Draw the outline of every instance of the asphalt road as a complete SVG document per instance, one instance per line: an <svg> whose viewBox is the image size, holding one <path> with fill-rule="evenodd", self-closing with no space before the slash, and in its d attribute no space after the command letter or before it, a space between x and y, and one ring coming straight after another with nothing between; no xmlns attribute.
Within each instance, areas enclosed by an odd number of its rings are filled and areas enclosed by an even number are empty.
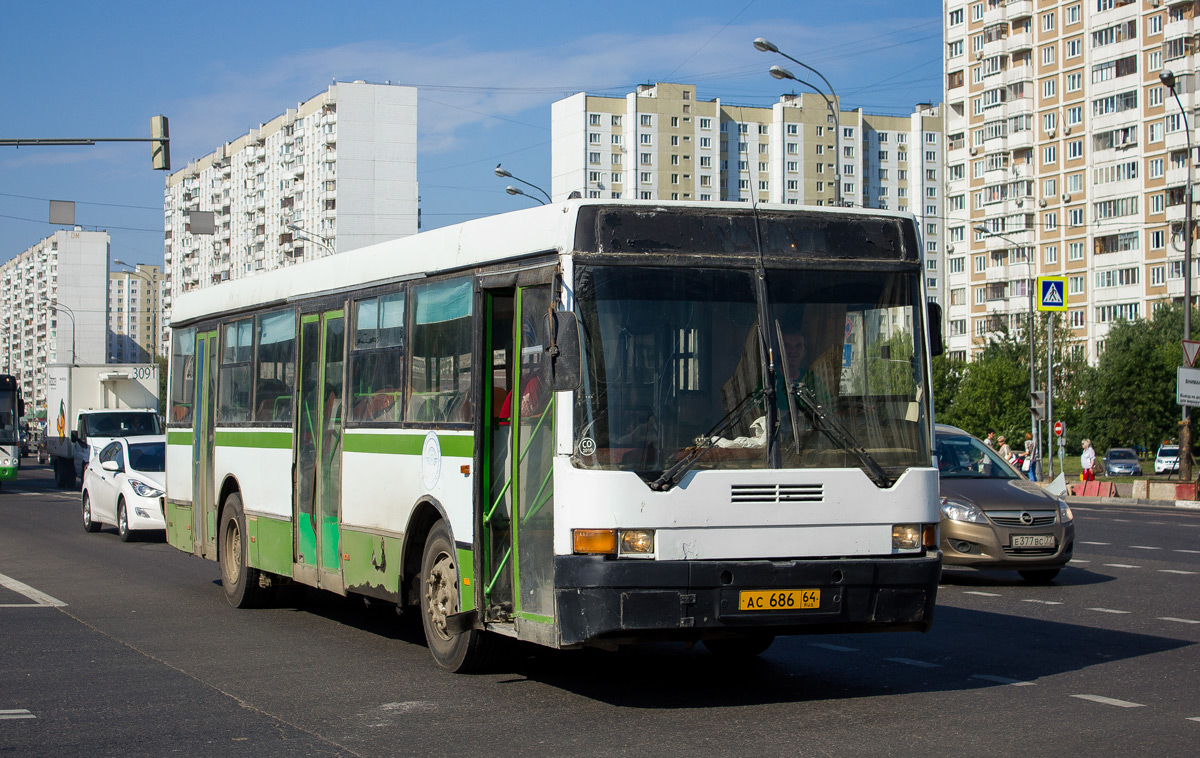
<svg viewBox="0 0 1200 758"><path fill-rule="evenodd" d="M122 544L112 528L89 535L81 527L77 494L54 490L47 469L34 467L0 491L0 754L53 755L323 756L328 755L923 755L1191 755L1200 736L1200 511L1109 506L1077 507L1077 558L1050 587L1027 586L1013 574L947 574L931 633L782 638L759 660L734 665L679 645L659 645L613 653L520 650L493 673L461 677L440 671L411 627L387 610L317 592L301 593L288 604L258 611L235 611L223 600L216 564L180 554L159 540Z"/></svg>

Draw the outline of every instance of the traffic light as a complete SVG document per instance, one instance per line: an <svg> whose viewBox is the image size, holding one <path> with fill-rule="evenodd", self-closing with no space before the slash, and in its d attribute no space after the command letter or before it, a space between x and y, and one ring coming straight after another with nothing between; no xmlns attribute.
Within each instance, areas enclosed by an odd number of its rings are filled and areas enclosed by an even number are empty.
<svg viewBox="0 0 1200 758"><path fill-rule="evenodd" d="M1031 412L1034 417L1039 421L1045 420L1046 416L1046 393L1043 391L1034 391L1029 393Z"/></svg>
<svg viewBox="0 0 1200 758"><path fill-rule="evenodd" d="M167 116L159 115L151 118L151 132L152 146L152 167L156 170L170 170L169 133Z"/></svg>

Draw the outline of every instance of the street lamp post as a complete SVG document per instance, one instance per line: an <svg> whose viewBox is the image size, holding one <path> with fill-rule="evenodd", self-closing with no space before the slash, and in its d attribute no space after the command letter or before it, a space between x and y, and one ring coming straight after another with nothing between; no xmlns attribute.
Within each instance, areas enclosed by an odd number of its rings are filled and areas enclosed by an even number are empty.
<svg viewBox="0 0 1200 758"><path fill-rule="evenodd" d="M321 247L331 254L336 254L336 252L329 243L329 239L314 232L309 232L298 225L293 223L288 223L285 227L293 232L293 236L301 240L311 242Z"/></svg>
<svg viewBox="0 0 1200 758"><path fill-rule="evenodd" d="M157 307L152 301L151 306L151 320L150 343L152 360L157 358L158 326ZM112 263L129 268L124 273L136 275L144 279L152 289L155 284L152 278L147 274L137 269L137 267L119 259L114 259Z"/></svg>
<svg viewBox="0 0 1200 758"><path fill-rule="evenodd" d="M52 307L58 310L64 311L68 316L71 322L71 365L75 365L76 361L75 340L75 319L71 309L55 300L43 296L43 300ZM58 358L57 341L57 329L56 332L56 359Z"/></svg>
<svg viewBox="0 0 1200 758"><path fill-rule="evenodd" d="M543 189L514 175L508 171L502 168L502 164L498 164L494 170L496 176L504 178L510 178L527 186L537 190L543 194L546 198L547 202L553 203L551 196ZM545 205L541 200L515 187L510 185L506 187L506 192L511 195L523 195L531 198Z"/></svg>
<svg viewBox="0 0 1200 758"><path fill-rule="evenodd" d="M1035 312L1034 303L1035 278L1027 276L1027 285L1029 300L1028 323L1028 336L1030 348L1030 387L1031 399L1036 390L1036 365L1034 335ZM987 226L980 224L973 227L974 231L986 237L995 237L1003 240L1016 247L1023 247L1019 243L1003 235L990 231ZM1031 406L1031 428L1034 439L1036 450L1040 450L1040 429L1036 415ZM1032 272L1032 262L1030 262L1031 274ZM1047 400L1049 403L1049 393L1047 393Z"/></svg>
<svg viewBox="0 0 1200 758"><path fill-rule="evenodd" d="M1183 267L1184 287L1183 340L1191 340L1191 312L1192 308L1191 277L1192 221L1193 180L1192 175L1192 144L1190 128L1187 121L1186 113L1176 89L1176 76L1171 70L1165 69L1160 72L1160 80L1172 93L1181 113L1187 145L1186 177L1185 190L1184 252ZM1181 405L1180 442L1180 477L1182 481L1190 482L1192 478L1192 465L1190 419L1190 406Z"/></svg>
<svg viewBox="0 0 1200 758"><path fill-rule="evenodd" d="M758 51L776 53L815 74L820 78L828 89L831 100L825 97L828 107L833 111L835 130L835 141L834 148L835 158L836 202L839 207L843 205L843 191L841 179L840 162L841 158L840 149L841 132L840 125L840 102L832 86L826 77L818 71L810 66L783 52L776 46L765 38L759 37L754 40L753 45ZM778 79L791 79L812 88L824 98L824 93L811 84L797 78L785 69L774 65L770 70L771 75Z"/></svg>

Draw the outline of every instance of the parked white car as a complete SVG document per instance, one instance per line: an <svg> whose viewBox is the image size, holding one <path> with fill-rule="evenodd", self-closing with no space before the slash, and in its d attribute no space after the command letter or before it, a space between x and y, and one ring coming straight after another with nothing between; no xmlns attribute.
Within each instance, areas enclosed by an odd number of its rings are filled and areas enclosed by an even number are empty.
<svg viewBox="0 0 1200 758"><path fill-rule="evenodd" d="M1178 445L1164 445L1159 446L1154 465L1156 474L1179 471L1179 451L1180 449Z"/></svg>
<svg viewBox="0 0 1200 758"><path fill-rule="evenodd" d="M165 530L164 503L165 458L165 435L115 438L96 453L87 467L82 486L82 515L84 529L89 532L98 532L103 524L115 525L122 540L130 542L140 530Z"/></svg>

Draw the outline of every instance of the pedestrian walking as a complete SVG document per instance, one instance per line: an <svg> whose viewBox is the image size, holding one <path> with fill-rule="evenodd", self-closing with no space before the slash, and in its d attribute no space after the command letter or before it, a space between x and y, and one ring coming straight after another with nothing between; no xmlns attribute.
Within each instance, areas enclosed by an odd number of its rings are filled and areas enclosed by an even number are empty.
<svg viewBox="0 0 1200 758"><path fill-rule="evenodd" d="M995 431L989 427L986 431L986 436L984 440L984 444L990 448L995 449L994 439L995 437Z"/></svg>
<svg viewBox="0 0 1200 758"><path fill-rule="evenodd" d="M1037 481L1036 444L1033 439L1031 432L1026 432L1024 444L1025 454L1024 462L1021 467L1027 474L1031 481Z"/></svg>
<svg viewBox="0 0 1200 758"><path fill-rule="evenodd" d="M1013 457L1013 453L1004 436L1000 436L996 438L999 444L998 453L1005 461L1011 464Z"/></svg>
<svg viewBox="0 0 1200 758"><path fill-rule="evenodd" d="M1095 481L1094 471L1095 457L1095 452L1090 442L1090 439L1082 439L1082 453L1080 457L1081 469L1081 481Z"/></svg>

